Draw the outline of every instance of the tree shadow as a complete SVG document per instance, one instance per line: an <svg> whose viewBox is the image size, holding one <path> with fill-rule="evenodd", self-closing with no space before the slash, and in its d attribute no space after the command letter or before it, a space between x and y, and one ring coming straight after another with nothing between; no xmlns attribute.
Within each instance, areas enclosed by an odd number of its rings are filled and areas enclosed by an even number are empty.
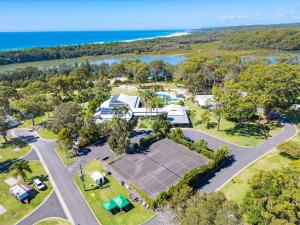
<svg viewBox="0 0 300 225"><path fill-rule="evenodd" d="M31 135L27 136L21 136L18 138L28 143L32 143L36 142L39 138L35 136Z"/></svg>
<svg viewBox="0 0 300 225"><path fill-rule="evenodd" d="M13 164L13 163L17 161L17 158L13 158L11 159L10 159L0 162L0 173L5 173L9 172L10 168Z"/></svg>
<svg viewBox="0 0 300 225"><path fill-rule="evenodd" d="M10 148L17 147L22 148L27 146L27 143L18 138L13 138L9 140L6 143L2 143L0 146L0 150L4 148Z"/></svg>
<svg viewBox="0 0 300 225"><path fill-rule="evenodd" d="M266 139L271 136L269 132L277 127L280 127L281 125L277 123L259 124L249 124L245 123L243 124L238 124L232 128L230 129L225 130L226 134L234 136L234 135L238 135L248 137L252 136L260 138L266 138Z"/></svg>
<svg viewBox="0 0 300 225"><path fill-rule="evenodd" d="M215 122L208 122L207 125L207 129L214 129L217 125L217 123Z"/></svg>
<svg viewBox="0 0 300 225"><path fill-rule="evenodd" d="M234 156L233 155L226 160L226 161L216 168L215 168L211 171L205 176L201 179L195 184L194 183L193 188L198 189L200 189L211 182L210 181L214 176L215 178L216 173L217 173L223 169L231 166L236 160Z"/></svg>

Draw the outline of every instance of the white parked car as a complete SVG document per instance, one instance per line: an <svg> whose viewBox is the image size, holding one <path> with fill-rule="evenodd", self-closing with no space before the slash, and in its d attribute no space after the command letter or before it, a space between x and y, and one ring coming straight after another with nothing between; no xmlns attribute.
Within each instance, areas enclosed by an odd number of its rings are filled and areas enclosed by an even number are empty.
<svg viewBox="0 0 300 225"><path fill-rule="evenodd" d="M44 183L38 179L35 179L33 182L34 185L40 190L46 189L44 188L46 187Z"/></svg>

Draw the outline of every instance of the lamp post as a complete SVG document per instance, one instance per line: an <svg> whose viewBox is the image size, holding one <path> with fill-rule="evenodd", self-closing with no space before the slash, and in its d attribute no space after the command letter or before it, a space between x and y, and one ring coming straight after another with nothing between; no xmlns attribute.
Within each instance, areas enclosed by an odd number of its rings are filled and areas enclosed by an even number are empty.
<svg viewBox="0 0 300 225"><path fill-rule="evenodd" d="M79 176L83 186L84 191L86 191L85 185L84 182L84 174L83 173L81 163L80 166L80 175Z"/></svg>

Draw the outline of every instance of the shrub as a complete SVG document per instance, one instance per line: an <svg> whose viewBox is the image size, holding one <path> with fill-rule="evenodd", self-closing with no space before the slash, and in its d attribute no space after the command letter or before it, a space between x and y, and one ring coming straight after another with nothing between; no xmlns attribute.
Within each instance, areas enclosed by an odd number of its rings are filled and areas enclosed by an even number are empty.
<svg viewBox="0 0 300 225"><path fill-rule="evenodd" d="M160 137L155 135L154 136L146 137L141 138L140 141L140 146L142 147L146 147L152 144L160 139Z"/></svg>
<svg viewBox="0 0 300 225"><path fill-rule="evenodd" d="M278 148L281 152L281 154L287 156L292 159L296 160L300 159L300 146L297 142L293 141L286 141L288 142L284 142L279 145Z"/></svg>
<svg viewBox="0 0 300 225"><path fill-rule="evenodd" d="M168 134L168 138L172 139L173 141L177 143L181 143L181 142L184 138L184 134L181 129L177 128L175 129L174 129Z"/></svg>
<svg viewBox="0 0 300 225"><path fill-rule="evenodd" d="M155 120L153 124L152 125L153 132L158 135L162 136L166 136L169 132L171 128L171 126L170 122L164 119L158 118L160 119Z"/></svg>

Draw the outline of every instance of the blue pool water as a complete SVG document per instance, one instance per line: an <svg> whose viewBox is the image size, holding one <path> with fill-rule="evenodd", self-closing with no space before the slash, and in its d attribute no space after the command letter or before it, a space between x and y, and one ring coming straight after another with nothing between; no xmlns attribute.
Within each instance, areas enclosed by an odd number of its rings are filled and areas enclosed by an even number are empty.
<svg viewBox="0 0 300 225"><path fill-rule="evenodd" d="M181 100L178 98L169 98L171 97L167 94L161 93L157 93L156 96L160 97L168 101L169 102L177 102Z"/></svg>
<svg viewBox="0 0 300 225"><path fill-rule="evenodd" d="M169 98L171 97L167 94L161 93L157 93L156 96L164 98Z"/></svg>
<svg viewBox="0 0 300 225"><path fill-rule="evenodd" d="M178 98L171 98L170 97L169 102L177 102L181 100Z"/></svg>

